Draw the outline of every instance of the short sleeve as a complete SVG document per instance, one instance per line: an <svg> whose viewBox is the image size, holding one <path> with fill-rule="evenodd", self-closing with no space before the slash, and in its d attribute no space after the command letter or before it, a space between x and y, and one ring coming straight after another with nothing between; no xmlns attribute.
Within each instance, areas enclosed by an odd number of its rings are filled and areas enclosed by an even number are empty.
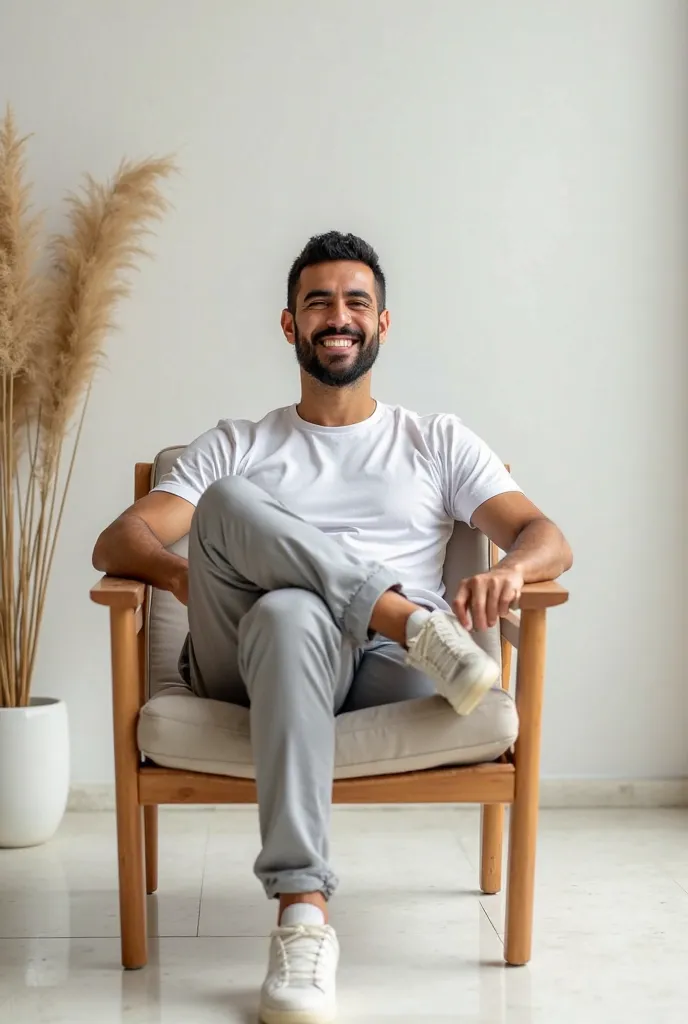
<svg viewBox="0 0 688 1024"><path fill-rule="evenodd" d="M235 472L236 462L236 444L233 432L228 422L223 422L216 427L202 434L183 451L170 471L164 475L153 490L174 494L196 505L204 491L216 481Z"/></svg>
<svg viewBox="0 0 688 1024"><path fill-rule="evenodd" d="M477 508L486 501L503 493L521 491L501 460L486 442L465 426L457 417L443 416L437 426L437 443L439 451L447 511L454 519L472 525L472 517Z"/></svg>

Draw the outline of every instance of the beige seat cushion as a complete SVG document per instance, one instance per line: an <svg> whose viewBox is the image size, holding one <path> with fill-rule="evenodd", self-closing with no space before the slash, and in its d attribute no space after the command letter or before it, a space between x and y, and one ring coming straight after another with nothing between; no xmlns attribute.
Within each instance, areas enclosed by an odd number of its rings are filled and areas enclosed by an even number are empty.
<svg viewBox="0 0 688 1024"><path fill-rule="evenodd" d="M503 690L492 690L470 716L459 718L442 697L421 698L345 713L336 718L335 779L398 773L441 766L469 764L495 760L514 743L519 728L513 699ZM197 697L182 687L170 688L148 701L141 711L138 728L139 749L155 763L165 767L247 778L255 777L251 753L248 709L230 704Z"/></svg>

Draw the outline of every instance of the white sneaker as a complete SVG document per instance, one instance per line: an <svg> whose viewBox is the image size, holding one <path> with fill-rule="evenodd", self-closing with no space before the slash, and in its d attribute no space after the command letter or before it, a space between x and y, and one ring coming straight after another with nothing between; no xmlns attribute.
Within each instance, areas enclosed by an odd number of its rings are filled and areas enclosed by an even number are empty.
<svg viewBox="0 0 688 1024"><path fill-rule="evenodd" d="M272 932L268 972L261 990L260 1019L264 1024L330 1024L335 1021L335 976L339 953L339 947L334 929L327 925L294 925L278 927Z"/></svg>
<svg viewBox="0 0 688 1024"><path fill-rule="evenodd" d="M430 676L435 681L438 691L452 706L458 715L468 715L480 702L485 694L496 684L500 677L500 667L475 642L452 613L436 610L428 618L415 637L409 641L406 663Z"/></svg>

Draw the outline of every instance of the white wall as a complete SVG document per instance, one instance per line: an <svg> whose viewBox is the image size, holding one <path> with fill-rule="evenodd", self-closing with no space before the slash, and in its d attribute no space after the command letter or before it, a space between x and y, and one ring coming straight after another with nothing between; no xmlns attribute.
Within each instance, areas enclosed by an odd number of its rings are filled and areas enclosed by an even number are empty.
<svg viewBox="0 0 688 1024"><path fill-rule="evenodd" d="M377 397L422 410L457 411L510 461L529 495L564 526L576 551L571 605L552 614L543 768L548 777L657 777L683 774L688 766L683 600L686 445L685 389L687 117L685 3L680 0L423 0L290 1L64 0L59 4L4 3L0 29L0 100L12 99L23 131L33 132L30 167L38 206L49 206L54 225L58 198L86 171L103 177L126 155L177 150L183 172L172 188L176 208L158 233L155 262L144 265L109 346L109 366L98 378L60 545L38 667L37 693L65 696L70 705L75 783L105 782L112 778L107 615L87 601L93 538L130 501L133 463L169 443L184 442L223 416L255 416L297 397L297 368L278 328L288 264L310 234L333 227L362 233L378 247L387 271L394 330L377 370Z"/></svg>

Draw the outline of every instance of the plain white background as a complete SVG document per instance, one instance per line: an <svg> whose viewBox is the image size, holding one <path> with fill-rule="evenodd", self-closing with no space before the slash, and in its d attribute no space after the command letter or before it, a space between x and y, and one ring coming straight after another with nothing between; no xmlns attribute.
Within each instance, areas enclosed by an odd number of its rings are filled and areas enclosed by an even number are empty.
<svg viewBox="0 0 688 1024"><path fill-rule="evenodd" d="M686 251L688 159L687 5L679 0L352 0L348 3L204 0L64 0L59 4L2 1L0 20L0 98L12 101L23 132L33 132L29 165L37 206L48 208L48 226L60 223L60 197L85 173L106 177L123 157L176 151L182 172L169 189L175 206L152 243L156 260L143 263L94 390L50 591L34 692L67 698L72 727L74 783L100 783L113 779L107 614L87 600L95 535L131 500L133 462L151 459L163 445L188 441L222 416L254 417L298 398L296 363L278 328L288 265L310 234L335 227L360 233L377 247L388 275L394 329L377 368L376 396L421 411L455 411L497 448L530 496L564 527L576 551L569 606L552 613L542 771L547 777L650 778L683 776L688 766L684 617Z"/></svg>

